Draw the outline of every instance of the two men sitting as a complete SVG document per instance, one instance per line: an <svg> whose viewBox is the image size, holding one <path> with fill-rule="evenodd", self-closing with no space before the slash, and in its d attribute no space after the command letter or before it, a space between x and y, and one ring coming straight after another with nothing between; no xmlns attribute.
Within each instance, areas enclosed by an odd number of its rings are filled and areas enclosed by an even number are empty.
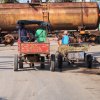
<svg viewBox="0 0 100 100"><path fill-rule="evenodd" d="M27 41L31 42L35 42L34 41L41 43L41 42L45 42L46 41L47 33L45 29L45 27L41 26L36 30L35 34L31 31L27 31L23 25L20 29L20 38L21 42L29 42Z"/></svg>

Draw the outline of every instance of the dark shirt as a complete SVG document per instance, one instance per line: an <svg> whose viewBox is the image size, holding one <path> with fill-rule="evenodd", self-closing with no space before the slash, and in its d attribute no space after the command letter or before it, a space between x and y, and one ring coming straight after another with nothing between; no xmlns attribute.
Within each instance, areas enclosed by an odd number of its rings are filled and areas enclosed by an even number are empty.
<svg viewBox="0 0 100 100"><path fill-rule="evenodd" d="M27 33L26 28L25 30L24 28L20 30L20 33L21 41L28 41Z"/></svg>

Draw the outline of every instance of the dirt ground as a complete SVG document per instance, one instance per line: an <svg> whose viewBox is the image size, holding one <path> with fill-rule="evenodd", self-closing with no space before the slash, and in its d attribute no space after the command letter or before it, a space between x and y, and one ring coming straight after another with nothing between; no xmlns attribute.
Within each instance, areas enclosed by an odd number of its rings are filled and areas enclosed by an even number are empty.
<svg viewBox="0 0 100 100"><path fill-rule="evenodd" d="M9 46L5 47L4 45L0 45L0 100L100 100L100 58L100 54L99 49L100 51L100 45L92 46L90 46L88 53L91 53L97 61L93 64L93 68L91 69L86 68L85 64L81 63L77 64L74 66L68 66L66 61L65 63L64 61L63 69L62 73L61 71L60 73L57 67L55 72L50 72L49 70L49 66L47 66L45 70L40 70L36 71L31 69L24 69L21 71L15 72L13 71L14 63L13 65L14 58L14 54L18 53L17 52L17 45L16 43L13 47Z"/></svg>

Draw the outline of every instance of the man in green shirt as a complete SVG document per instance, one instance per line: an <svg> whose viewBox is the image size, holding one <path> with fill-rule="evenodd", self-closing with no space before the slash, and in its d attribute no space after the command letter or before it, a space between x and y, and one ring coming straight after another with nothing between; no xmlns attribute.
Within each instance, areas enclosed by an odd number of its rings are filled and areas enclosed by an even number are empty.
<svg viewBox="0 0 100 100"><path fill-rule="evenodd" d="M47 33L44 27L41 27L37 29L35 35L37 42L41 43L42 42L46 42Z"/></svg>

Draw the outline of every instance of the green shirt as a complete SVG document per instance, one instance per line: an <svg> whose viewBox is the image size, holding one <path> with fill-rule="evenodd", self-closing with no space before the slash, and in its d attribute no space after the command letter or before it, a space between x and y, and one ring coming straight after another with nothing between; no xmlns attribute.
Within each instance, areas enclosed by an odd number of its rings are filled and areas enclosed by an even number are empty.
<svg viewBox="0 0 100 100"><path fill-rule="evenodd" d="M45 42L46 40L47 34L46 30L42 29L38 29L35 34L35 36L37 40L37 42Z"/></svg>

